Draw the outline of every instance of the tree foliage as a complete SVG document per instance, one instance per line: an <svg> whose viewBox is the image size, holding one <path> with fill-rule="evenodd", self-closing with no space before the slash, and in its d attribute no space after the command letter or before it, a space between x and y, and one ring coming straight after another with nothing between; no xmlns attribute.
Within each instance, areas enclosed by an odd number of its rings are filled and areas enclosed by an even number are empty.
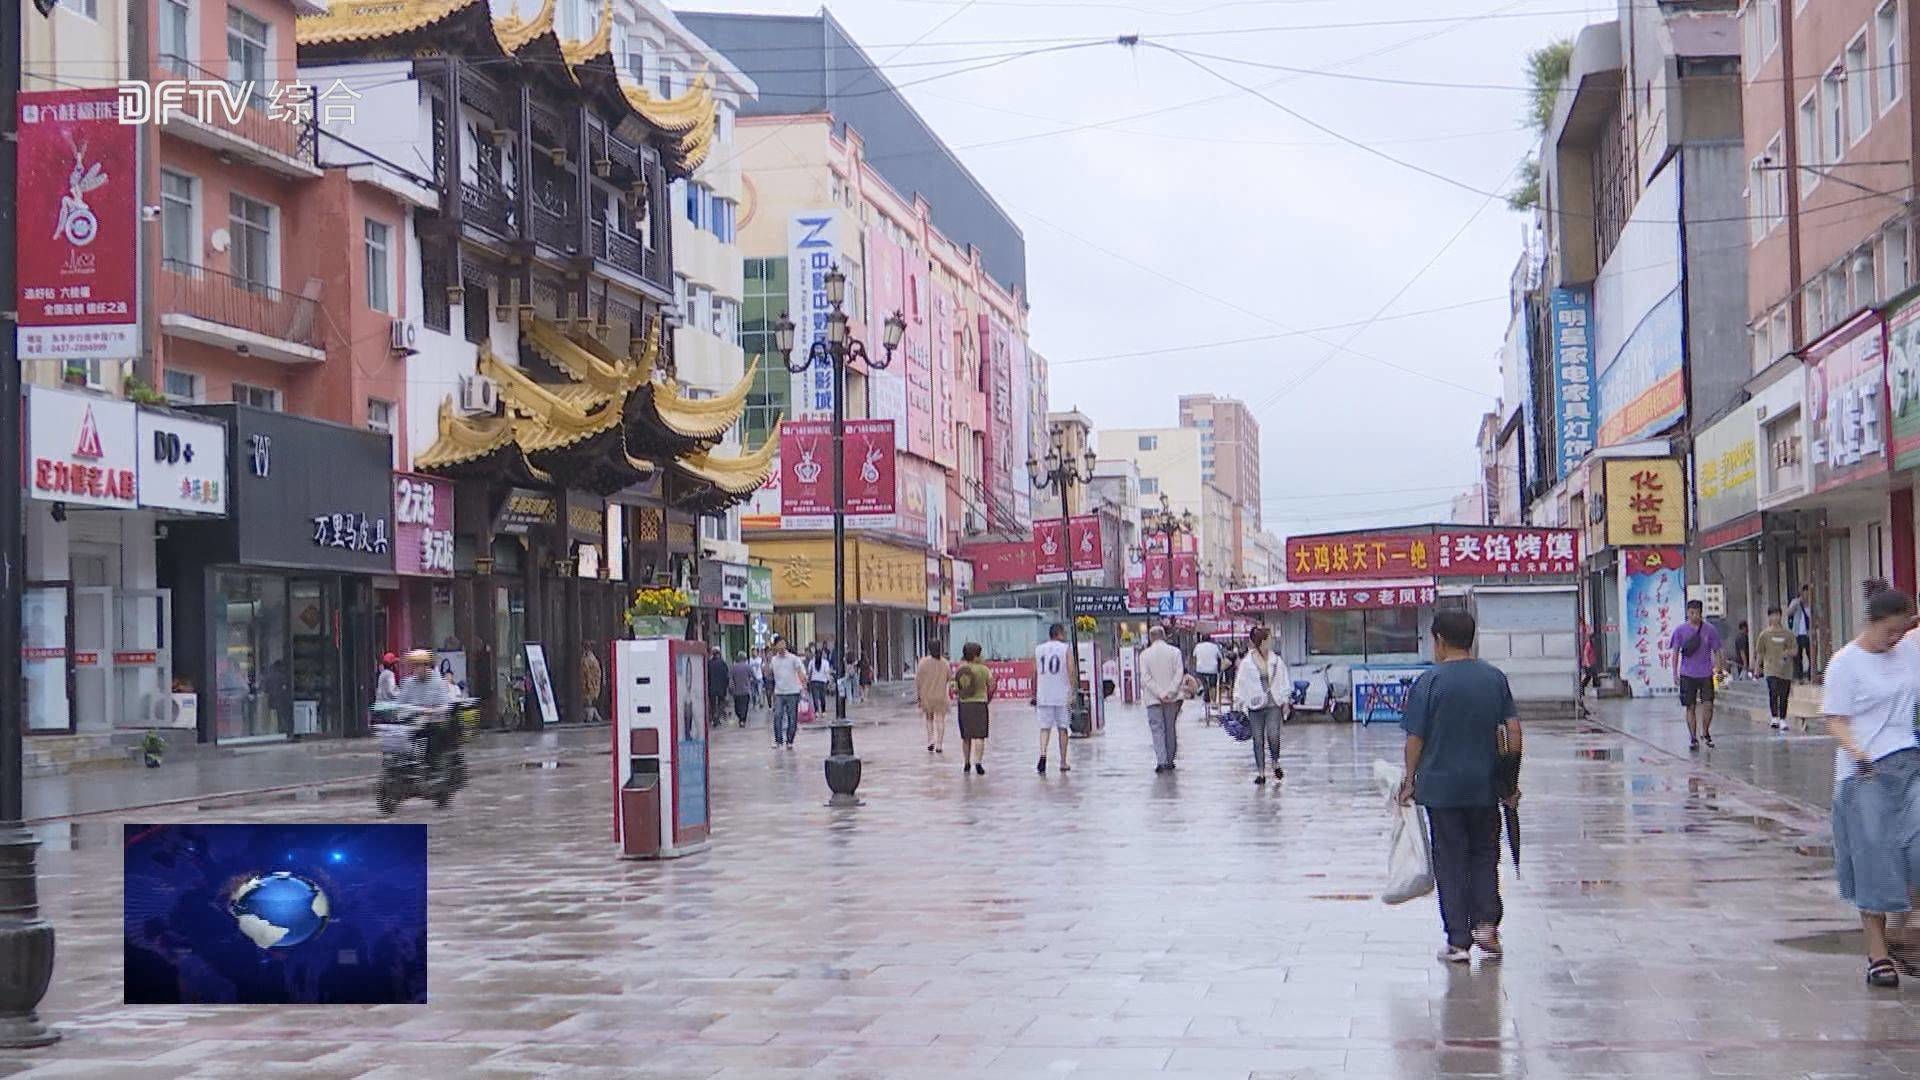
<svg viewBox="0 0 1920 1080"><path fill-rule="evenodd" d="M1514 188L1508 192L1506 199L1509 209L1518 212L1525 212L1537 208L1540 201L1540 166L1537 158L1529 157L1522 167L1519 179Z"/></svg>
<svg viewBox="0 0 1920 1080"><path fill-rule="evenodd" d="M1561 38L1528 54L1529 101L1528 118L1537 132L1544 135L1551 124L1561 87L1569 71L1574 42L1569 38Z"/></svg>

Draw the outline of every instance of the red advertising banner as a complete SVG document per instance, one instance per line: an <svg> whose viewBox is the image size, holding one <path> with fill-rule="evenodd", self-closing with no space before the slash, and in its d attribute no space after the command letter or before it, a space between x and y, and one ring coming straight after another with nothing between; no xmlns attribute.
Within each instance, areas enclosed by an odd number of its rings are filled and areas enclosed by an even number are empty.
<svg viewBox="0 0 1920 1080"><path fill-rule="evenodd" d="M1175 552L1172 558L1173 584L1176 591L1186 591L1198 589L1199 584L1199 557L1197 552Z"/></svg>
<svg viewBox="0 0 1920 1080"><path fill-rule="evenodd" d="M137 234L139 229L137 127L121 123L117 90L110 88L32 92L19 95L17 188L18 218L18 342L20 359L80 360L131 357L138 354Z"/></svg>
<svg viewBox="0 0 1920 1080"><path fill-rule="evenodd" d="M833 450L832 423L824 421L788 421L781 426L780 466L781 470L780 495L781 527L787 529L831 528L833 509L832 477L828 470Z"/></svg>
<svg viewBox="0 0 1920 1080"><path fill-rule="evenodd" d="M1098 571L1104 567L1100 522L1097 515L1079 515L1071 518L1064 537L1061 518L1036 519L1033 526L1034 567L1038 575L1064 576L1070 556L1074 571Z"/></svg>
<svg viewBox="0 0 1920 1080"><path fill-rule="evenodd" d="M1126 583L1128 608L1133 613L1145 613L1152 610L1152 603L1149 597L1148 585L1146 579L1138 577L1128 578Z"/></svg>
<svg viewBox="0 0 1920 1080"><path fill-rule="evenodd" d="M1036 546L1029 542L1000 542L969 545L959 552L958 558L971 562L975 589L1009 585L1030 585L1035 582L1037 574L1035 562Z"/></svg>
<svg viewBox="0 0 1920 1080"><path fill-rule="evenodd" d="M1035 691L1035 661L1030 658L1018 660L984 660L995 681L993 695L995 700L1020 701L1032 697ZM949 697L956 696L950 682ZM950 666L957 673L959 664L955 663Z"/></svg>
<svg viewBox="0 0 1920 1080"><path fill-rule="evenodd" d="M1431 532L1360 533L1289 538L1286 544L1287 577L1291 581L1365 580L1393 574L1422 575L1433 573L1435 562Z"/></svg>
<svg viewBox="0 0 1920 1080"><path fill-rule="evenodd" d="M898 482L895 423L891 420L862 419L844 421L844 480L845 508L848 528L892 528L896 522Z"/></svg>
<svg viewBox="0 0 1920 1080"><path fill-rule="evenodd" d="M1228 591L1223 599L1227 616L1268 612L1330 610L1380 610L1429 606L1435 604L1437 589L1431 581L1354 583L1324 588L1271 587Z"/></svg>
<svg viewBox="0 0 1920 1080"><path fill-rule="evenodd" d="M452 577L454 573L454 489L451 483L437 478L412 474L396 473L393 478L395 536L393 546L396 574L417 576Z"/></svg>
<svg viewBox="0 0 1920 1080"><path fill-rule="evenodd" d="M1577 530L1514 527L1464 528L1443 527L1438 530L1435 544L1436 572L1443 576L1465 576L1519 574L1571 574L1578 571L1579 562Z"/></svg>

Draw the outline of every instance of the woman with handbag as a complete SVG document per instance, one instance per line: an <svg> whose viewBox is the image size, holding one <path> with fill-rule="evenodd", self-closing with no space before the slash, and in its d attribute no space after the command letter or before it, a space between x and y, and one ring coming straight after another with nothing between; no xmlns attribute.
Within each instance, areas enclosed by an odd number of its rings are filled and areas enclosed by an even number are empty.
<svg viewBox="0 0 1920 1080"><path fill-rule="evenodd" d="M1233 705L1247 715L1256 769L1254 783L1264 785L1267 760L1271 756L1274 780L1284 780L1284 771L1279 762L1281 730L1286 701L1274 691L1276 687L1292 688L1291 678L1285 662L1269 647L1270 631L1264 626L1255 626L1249 633L1249 649L1239 662L1233 682Z"/></svg>

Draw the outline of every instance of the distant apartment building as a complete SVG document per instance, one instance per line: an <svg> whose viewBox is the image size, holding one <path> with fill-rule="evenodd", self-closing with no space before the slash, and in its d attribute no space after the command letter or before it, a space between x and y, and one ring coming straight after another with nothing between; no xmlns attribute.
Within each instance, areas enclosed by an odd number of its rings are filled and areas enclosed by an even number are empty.
<svg viewBox="0 0 1920 1080"><path fill-rule="evenodd" d="M1197 429L1201 434L1201 470L1203 482L1211 483L1225 493L1240 524L1235 535L1250 529L1257 533L1263 526L1260 429L1251 409L1237 399L1207 394L1179 397L1179 426ZM1230 560L1235 571L1244 571L1247 558L1246 544L1236 538Z"/></svg>

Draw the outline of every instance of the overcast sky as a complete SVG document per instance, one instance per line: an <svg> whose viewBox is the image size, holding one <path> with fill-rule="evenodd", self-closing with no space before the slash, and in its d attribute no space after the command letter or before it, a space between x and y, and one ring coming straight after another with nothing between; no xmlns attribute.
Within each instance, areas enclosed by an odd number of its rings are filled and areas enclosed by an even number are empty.
<svg viewBox="0 0 1920 1080"><path fill-rule="evenodd" d="M1451 497L1473 483L1475 426L1501 392L1496 355L1508 320L1505 296L1524 222L1498 202L1345 144L1312 123L1475 189L1504 190L1534 138L1523 122L1526 52L1615 11L1598 0L848 0L837 0L829 8L895 81L924 117L1010 213L1026 235L1033 346L1052 362L1051 407L1082 409L1100 428L1175 424L1178 394L1215 391L1244 399L1261 421L1267 527L1279 534L1445 518ZM1374 79L1493 84L1492 90L1407 86L1194 58L1306 118L1302 120L1171 53L1148 47L1154 41L1185 52ZM1116 43L1025 57L967 74L958 70L1039 46L1015 39L1109 39L1134 32L1144 43L1130 50ZM812 13L814 0L702 0L698 9ZM1263 336L1271 339L1197 350L1190 346ZM1373 325L1277 336L1375 319ZM1178 348L1184 351L1115 359L1112 355Z"/></svg>

